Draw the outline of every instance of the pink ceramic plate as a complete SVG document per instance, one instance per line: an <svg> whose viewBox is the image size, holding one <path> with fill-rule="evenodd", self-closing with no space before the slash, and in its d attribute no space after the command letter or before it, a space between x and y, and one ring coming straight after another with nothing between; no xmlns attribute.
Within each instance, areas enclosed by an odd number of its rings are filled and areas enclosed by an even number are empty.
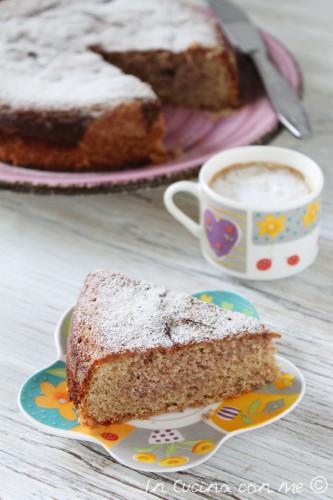
<svg viewBox="0 0 333 500"><path fill-rule="evenodd" d="M11 166L0 162L0 187L9 189L25 191L71 193L127 190L146 185L158 185L177 179L190 177L203 162L217 152L228 148L261 142L269 137L278 127L278 120L268 100L263 95L259 96L228 116L213 118L208 113L191 110L165 108L165 113L167 125L167 135L165 141L168 148L180 147L184 153L175 160L167 163L156 165L149 165L138 168L104 173L67 173L45 172L37 170ZM297 65L288 51L276 40L267 34L263 35L270 57L285 77L295 89L299 89L301 85L301 77ZM258 87L258 82L249 71L242 74L243 86L247 86L247 93L252 91L251 87ZM244 65L248 71L250 67L248 63Z"/></svg>

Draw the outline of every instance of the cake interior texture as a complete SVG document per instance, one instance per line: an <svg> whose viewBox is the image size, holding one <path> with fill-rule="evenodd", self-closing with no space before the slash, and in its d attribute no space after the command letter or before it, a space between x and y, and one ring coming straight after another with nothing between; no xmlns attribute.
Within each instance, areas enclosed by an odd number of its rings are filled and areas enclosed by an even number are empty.
<svg viewBox="0 0 333 500"><path fill-rule="evenodd" d="M183 410L189 407L196 407L219 401L259 387L274 380L278 375L279 369L274 360L274 348L269 337L258 338L253 337L212 343L202 343L165 352L161 351L153 351L102 364L96 369L90 381L89 390L80 407L80 414L84 421L101 423L125 421L131 419L141 419L156 414Z"/></svg>
<svg viewBox="0 0 333 500"><path fill-rule="evenodd" d="M109 62L120 68L126 73L131 74L150 84L163 103L182 107L218 111L234 107L239 103L238 99L237 76L233 52L224 50L221 40L221 47L212 48L192 47L185 51L177 53L165 50L154 50L143 52L138 51L120 52L105 51L100 48L94 49L99 53Z"/></svg>

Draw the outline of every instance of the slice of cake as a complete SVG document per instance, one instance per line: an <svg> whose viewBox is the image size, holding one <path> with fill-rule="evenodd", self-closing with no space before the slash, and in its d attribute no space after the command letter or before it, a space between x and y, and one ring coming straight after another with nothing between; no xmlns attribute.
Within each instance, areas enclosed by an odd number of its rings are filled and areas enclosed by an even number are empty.
<svg viewBox="0 0 333 500"><path fill-rule="evenodd" d="M275 379L279 373L274 354L273 338L280 336L255 319L202 302L190 296L137 280L109 271L97 271L88 275L74 311L67 353L67 372L70 398L79 409L81 419L89 425L121 422L136 418L144 418L164 412L179 411L191 406L199 406L231 397L259 387Z"/></svg>

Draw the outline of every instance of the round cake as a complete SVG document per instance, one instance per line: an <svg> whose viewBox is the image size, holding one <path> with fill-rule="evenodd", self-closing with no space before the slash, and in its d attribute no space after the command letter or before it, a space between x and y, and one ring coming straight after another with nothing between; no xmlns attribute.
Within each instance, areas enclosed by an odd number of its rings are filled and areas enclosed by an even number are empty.
<svg viewBox="0 0 333 500"><path fill-rule="evenodd" d="M161 103L217 111L237 105L237 74L234 54L213 19L203 10L180 0L142 0L135 2L128 0L105 1L101 0L30 0L25 2L5 0L0 3L0 58L1 64L0 95L0 160L16 165L41 169L65 171L108 170L164 160L167 154L162 143L165 129Z"/></svg>

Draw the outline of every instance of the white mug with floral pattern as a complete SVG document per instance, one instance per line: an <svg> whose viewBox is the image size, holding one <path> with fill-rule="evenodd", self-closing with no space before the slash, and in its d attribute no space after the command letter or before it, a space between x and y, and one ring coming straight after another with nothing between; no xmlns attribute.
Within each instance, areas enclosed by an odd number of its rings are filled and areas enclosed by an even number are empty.
<svg viewBox="0 0 333 500"><path fill-rule="evenodd" d="M202 252L207 260L228 274L242 278L257 280L271 280L285 277L298 273L312 264L318 252L320 213L320 197L323 186L323 175L319 166L308 157L294 150L269 146L250 146L226 150L212 157L202 166L199 176L199 182L181 181L169 186L164 195L164 202L169 212L195 236L200 239ZM231 165L251 162L271 162L286 165L300 172L306 179L310 187L309 193L294 200L263 207L248 204L224 197L212 190L209 184L214 174ZM196 223L175 205L173 198L178 191L190 193L198 198L200 206L200 223Z"/></svg>

